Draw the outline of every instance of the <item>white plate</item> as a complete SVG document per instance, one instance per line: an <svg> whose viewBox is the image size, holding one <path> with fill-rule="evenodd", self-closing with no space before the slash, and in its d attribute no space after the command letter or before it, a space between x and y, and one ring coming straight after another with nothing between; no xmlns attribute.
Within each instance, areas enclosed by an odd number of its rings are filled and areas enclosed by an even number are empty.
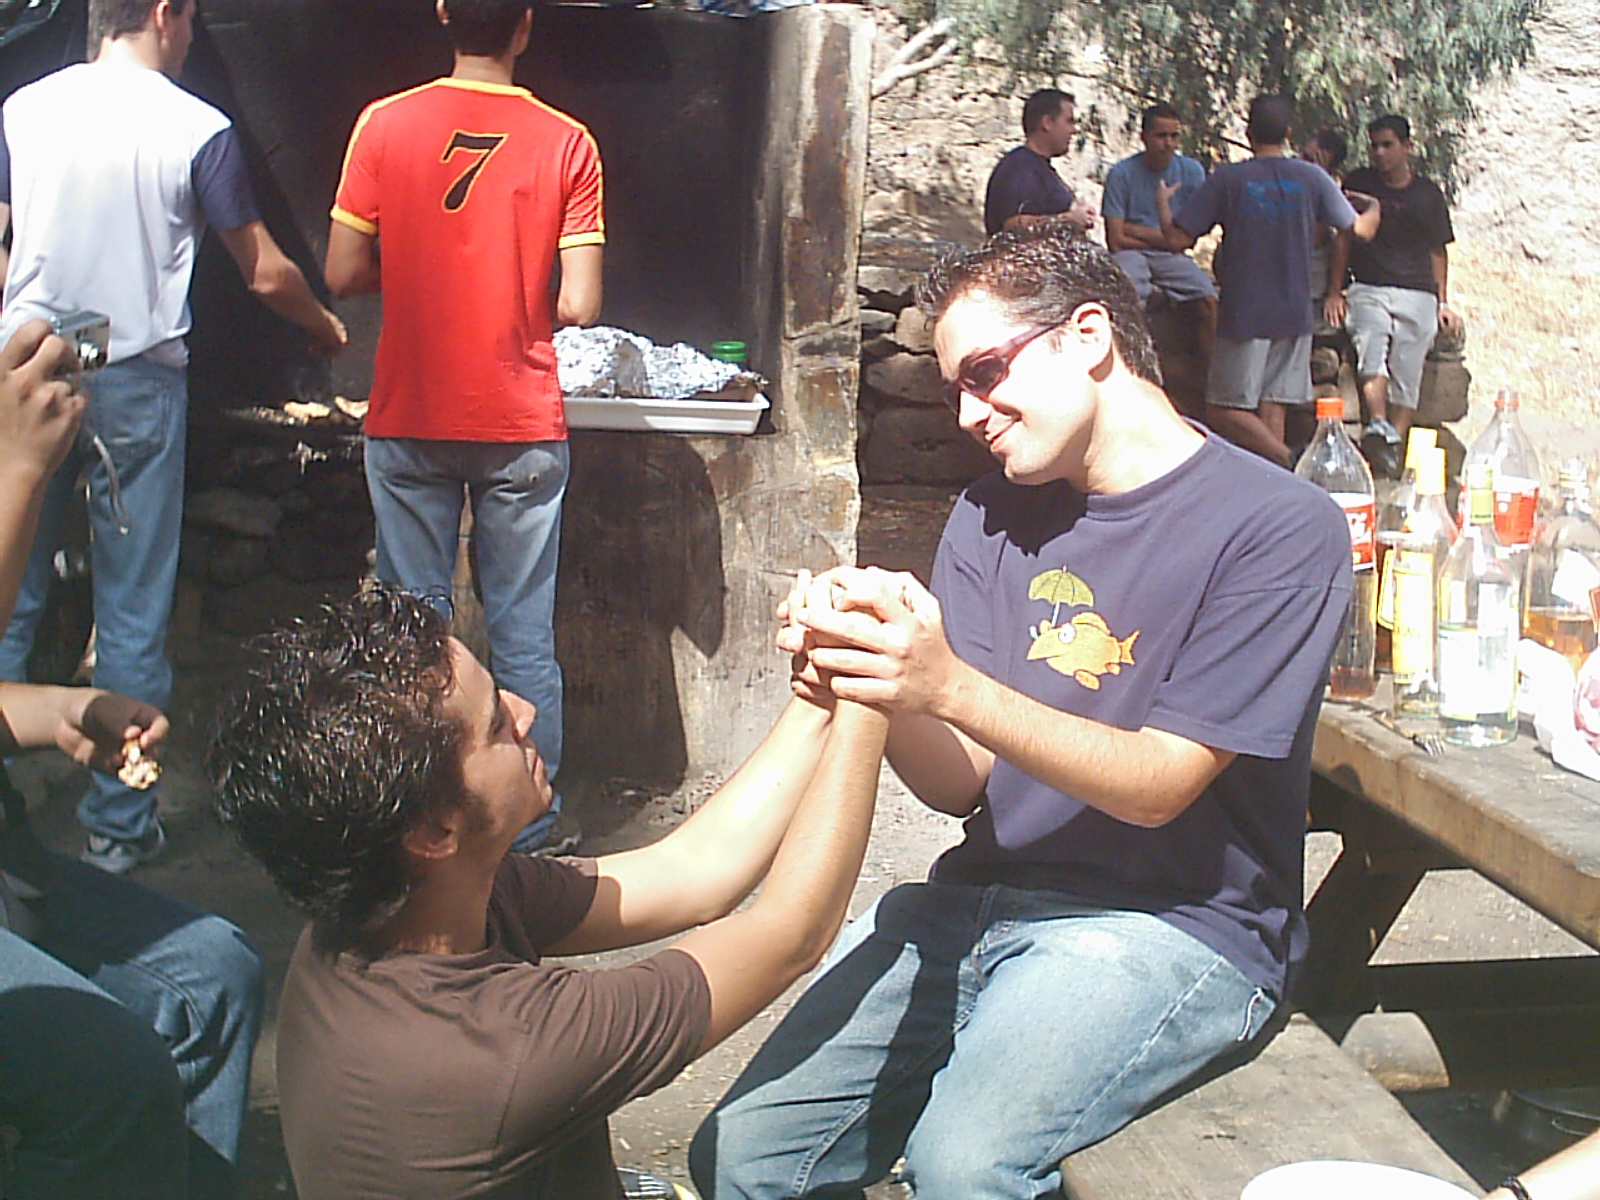
<svg viewBox="0 0 1600 1200"><path fill-rule="evenodd" d="M1431 1176L1399 1168L1371 1163L1330 1160L1288 1164L1270 1170L1255 1178L1244 1189L1239 1200L1475 1200L1473 1193Z"/></svg>
<svg viewBox="0 0 1600 1200"><path fill-rule="evenodd" d="M675 400L631 398L564 397L567 426L571 429L592 429L721 434L748 434L753 432L769 402L763 394L747 401Z"/></svg>

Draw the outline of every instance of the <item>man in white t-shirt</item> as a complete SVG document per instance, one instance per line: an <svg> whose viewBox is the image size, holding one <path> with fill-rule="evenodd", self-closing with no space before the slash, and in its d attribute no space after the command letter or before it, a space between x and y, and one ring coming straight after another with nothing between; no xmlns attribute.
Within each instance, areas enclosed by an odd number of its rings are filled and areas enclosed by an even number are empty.
<svg viewBox="0 0 1600 1200"><path fill-rule="evenodd" d="M196 0L90 0L91 27L102 35L96 60L68 67L12 94L0 118L0 232L14 230L0 317L0 341L28 319L88 308L111 318L109 365L89 380L90 403L78 446L50 482L16 612L0 644L0 678L21 680L44 602L68 500L87 469L97 638L96 685L165 708L172 682L164 651L181 527L187 397L188 292L197 245L206 224L216 229L251 289L268 307L307 330L320 352L337 354L348 340L342 322L313 296L303 275L274 242L255 205L237 138L227 117L175 84L192 40ZM84 861L120 874L159 852L164 841L153 790L133 791L109 775L97 774L77 813L90 834Z"/></svg>

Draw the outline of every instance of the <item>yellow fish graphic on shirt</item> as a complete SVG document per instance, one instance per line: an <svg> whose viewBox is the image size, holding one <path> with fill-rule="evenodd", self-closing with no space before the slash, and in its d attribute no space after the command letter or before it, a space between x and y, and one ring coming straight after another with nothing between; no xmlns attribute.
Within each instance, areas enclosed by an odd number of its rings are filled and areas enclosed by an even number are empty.
<svg viewBox="0 0 1600 1200"><path fill-rule="evenodd" d="M1094 690L1101 688L1100 675L1120 673L1122 663L1134 665L1133 648L1139 631L1119 640L1115 637L1102 617L1092 611L1076 614L1071 621L1055 627L1045 619L1032 631L1034 639L1027 656L1028 660L1045 659L1051 668L1074 679L1084 687Z"/></svg>

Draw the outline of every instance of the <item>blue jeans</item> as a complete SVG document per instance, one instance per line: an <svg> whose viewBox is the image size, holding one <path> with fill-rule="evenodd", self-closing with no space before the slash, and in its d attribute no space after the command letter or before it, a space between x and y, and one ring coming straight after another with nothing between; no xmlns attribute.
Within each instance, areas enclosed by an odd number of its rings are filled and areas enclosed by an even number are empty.
<svg viewBox="0 0 1600 1200"><path fill-rule="evenodd" d="M1258 1031L1274 1005L1231 964L1188 935L1147 914L1087 908L1049 891L931 883L897 886L847 929L826 965L696 1134L689 1159L694 1180L707 1200L747 1197L854 1196L886 1175L900 1156L919 1200L985 1200L1058 1194L1060 1159L1118 1129L1156 1098Z"/></svg>
<svg viewBox="0 0 1600 1200"><path fill-rule="evenodd" d="M465 494L472 504L478 573L496 683L536 706L533 739L552 781L559 771L562 754L562 674L556 658L553 626L562 503L570 470L567 442L499 443L368 438L365 447L367 481L376 520L378 577L423 597L449 598L456 560L460 517Z"/></svg>
<svg viewBox="0 0 1600 1200"><path fill-rule="evenodd" d="M81 475L87 474L96 636L95 685L166 708L171 693L172 671L164 653L177 569L182 517L187 394L184 372L137 358L109 366L88 377L90 401L80 441L48 483L37 533L12 620L0 642L0 679L25 680L27 660L48 593L67 508ZM138 839L149 833L157 804L157 789L138 792L110 775L96 772L77 815L89 831L120 840ZM100 436L115 465L128 526L124 533L113 508L110 476L98 453L87 445L90 435Z"/></svg>
<svg viewBox="0 0 1600 1200"><path fill-rule="evenodd" d="M21 1132L0 1189L10 1200L143 1197L206 1200L233 1195L252 1050L258 1035L263 999L262 961L237 927L138 885L57 855L46 856L51 878L38 905L46 930L36 946L0 929L0 1122Z"/></svg>

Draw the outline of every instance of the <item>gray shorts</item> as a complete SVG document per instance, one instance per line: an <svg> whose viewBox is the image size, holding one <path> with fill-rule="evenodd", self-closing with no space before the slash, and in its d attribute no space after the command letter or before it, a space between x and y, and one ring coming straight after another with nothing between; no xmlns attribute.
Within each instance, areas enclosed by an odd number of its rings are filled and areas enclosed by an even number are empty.
<svg viewBox="0 0 1600 1200"><path fill-rule="evenodd" d="M1352 283L1347 292L1348 312L1345 324L1356 350L1358 374L1363 377L1386 376L1390 381L1387 402L1411 409L1417 408L1425 360L1438 331L1438 300L1432 293L1415 289Z"/></svg>
<svg viewBox="0 0 1600 1200"><path fill-rule="evenodd" d="M1220 336L1216 337L1207 384L1206 402L1215 406L1255 411L1262 400L1288 405L1310 404L1313 398L1310 370L1311 334L1296 337L1236 340Z"/></svg>
<svg viewBox="0 0 1600 1200"><path fill-rule="evenodd" d="M1176 302L1180 303L1217 296L1215 285L1205 271L1186 254L1155 250L1126 250L1113 253L1113 259L1133 284L1142 301L1154 290L1159 290Z"/></svg>

